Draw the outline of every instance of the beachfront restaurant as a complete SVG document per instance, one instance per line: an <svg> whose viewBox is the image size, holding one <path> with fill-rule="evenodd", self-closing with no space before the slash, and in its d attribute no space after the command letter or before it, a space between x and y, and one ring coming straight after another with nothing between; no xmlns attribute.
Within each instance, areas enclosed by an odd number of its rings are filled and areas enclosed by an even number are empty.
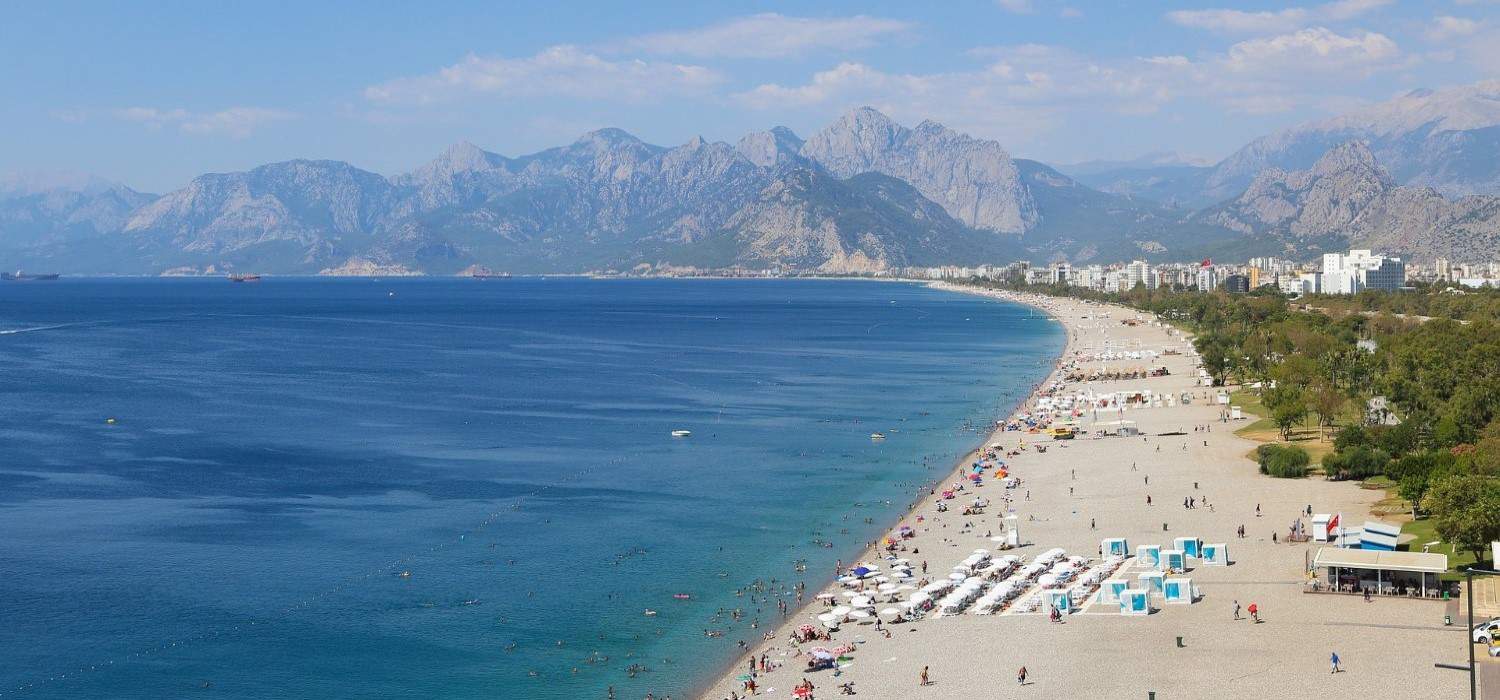
<svg viewBox="0 0 1500 700"><path fill-rule="evenodd" d="M1448 569L1447 555L1431 553L1323 547L1318 550L1313 562L1313 569L1326 571L1326 575L1311 588L1318 592L1363 593L1366 589L1375 594L1431 598L1440 597L1443 587L1438 578Z"/></svg>

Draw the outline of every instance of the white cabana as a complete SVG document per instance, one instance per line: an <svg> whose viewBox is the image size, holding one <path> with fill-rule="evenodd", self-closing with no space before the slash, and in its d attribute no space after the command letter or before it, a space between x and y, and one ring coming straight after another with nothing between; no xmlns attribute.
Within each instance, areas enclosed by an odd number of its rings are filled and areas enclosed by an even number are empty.
<svg viewBox="0 0 1500 700"><path fill-rule="evenodd" d="M1185 577L1172 577L1164 580L1162 592L1164 602L1170 604L1190 604L1194 602L1195 596L1193 587L1190 579Z"/></svg>
<svg viewBox="0 0 1500 700"><path fill-rule="evenodd" d="M1203 553L1202 558L1205 566L1228 566L1230 561L1226 543L1214 543L1212 544L1204 544L1202 548Z"/></svg>
<svg viewBox="0 0 1500 700"><path fill-rule="evenodd" d="M1148 592L1141 589L1132 589L1126 588L1119 593L1120 611L1122 615L1149 615L1151 611Z"/></svg>
<svg viewBox="0 0 1500 700"><path fill-rule="evenodd" d="M1161 554L1164 569L1173 572L1183 572L1187 571L1186 560L1186 555L1184 551L1180 549L1172 549L1170 550L1163 550Z"/></svg>
<svg viewBox="0 0 1500 700"><path fill-rule="evenodd" d="M1128 542L1125 538L1107 538L1101 541L1101 554L1106 557L1112 556L1129 557L1130 553Z"/></svg>
<svg viewBox="0 0 1500 700"><path fill-rule="evenodd" d="M1160 568L1161 564L1160 555L1161 549L1159 545L1138 545L1135 564L1137 568Z"/></svg>
<svg viewBox="0 0 1500 700"><path fill-rule="evenodd" d="M1179 537L1174 539L1173 548L1177 550L1181 550L1185 556L1197 558L1201 558L1201 553L1202 539L1193 537Z"/></svg>
<svg viewBox="0 0 1500 700"><path fill-rule="evenodd" d="M1054 609L1064 614L1070 614L1073 610L1073 604L1071 599L1067 590L1059 589L1048 590L1043 593L1046 610L1049 614Z"/></svg>
<svg viewBox="0 0 1500 700"><path fill-rule="evenodd" d="M1122 592L1129 588L1129 581L1125 579L1115 578L1103 580L1101 585L1099 597L1099 602L1118 602Z"/></svg>
<svg viewBox="0 0 1500 700"><path fill-rule="evenodd" d="M1163 589L1164 576L1162 572L1156 571L1149 571L1138 574L1137 577L1141 588L1151 592L1160 593Z"/></svg>

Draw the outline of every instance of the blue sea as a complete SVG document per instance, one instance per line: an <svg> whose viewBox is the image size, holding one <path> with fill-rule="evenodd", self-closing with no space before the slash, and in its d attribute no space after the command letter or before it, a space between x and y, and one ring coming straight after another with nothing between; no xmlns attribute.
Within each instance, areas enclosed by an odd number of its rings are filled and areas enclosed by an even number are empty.
<svg viewBox="0 0 1500 700"><path fill-rule="evenodd" d="M1062 327L1025 307L908 284L861 281L500 279L275 279L236 285L221 279L67 280L0 284L0 698L602 698L611 684L620 698L685 697L738 658L737 640L753 640L781 619L773 595L804 579L811 593L897 519L923 485L941 475L1044 376L1063 345Z"/></svg>

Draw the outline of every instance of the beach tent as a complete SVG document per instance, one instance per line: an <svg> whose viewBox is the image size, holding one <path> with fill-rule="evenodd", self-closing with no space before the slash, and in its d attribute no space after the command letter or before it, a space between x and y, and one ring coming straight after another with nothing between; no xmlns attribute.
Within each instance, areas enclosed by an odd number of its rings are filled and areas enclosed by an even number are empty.
<svg viewBox="0 0 1500 700"><path fill-rule="evenodd" d="M1122 592L1129 588L1129 580L1118 578L1104 580L1100 590L1100 602L1118 602Z"/></svg>
<svg viewBox="0 0 1500 700"><path fill-rule="evenodd" d="M1121 615L1149 615L1150 609L1147 591L1139 589L1124 589L1119 595Z"/></svg>
<svg viewBox="0 0 1500 700"><path fill-rule="evenodd" d="M1152 592L1162 592L1164 587L1164 575L1158 571L1147 571L1149 572L1140 573L1137 577L1143 589Z"/></svg>
<svg viewBox="0 0 1500 700"><path fill-rule="evenodd" d="M1181 577L1165 578L1162 591L1164 602L1171 604L1191 604L1194 598L1193 589L1190 578Z"/></svg>
<svg viewBox="0 0 1500 700"><path fill-rule="evenodd" d="M1161 549L1159 545L1140 545L1137 547L1136 562L1136 567L1141 568L1147 567L1154 568L1160 568L1161 564Z"/></svg>
<svg viewBox="0 0 1500 700"><path fill-rule="evenodd" d="M1172 549L1162 551L1163 564L1165 569L1177 572L1183 572L1187 570L1186 563L1186 556L1183 550L1179 549Z"/></svg>
<svg viewBox="0 0 1500 700"><path fill-rule="evenodd" d="M1203 553L1202 557L1205 566L1226 566L1230 563L1226 544L1222 543L1216 543L1214 544L1205 544L1202 549Z"/></svg>
<svg viewBox="0 0 1500 700"><path fill-rule="evenodd" d="M1107 538L1101 541L1101 551L1103 556L1112 556L1129 557L1129 547L1126 538Z"/></svg>
<svg viewBox="0 0 1500 700"><path fill-rule="evenodd" d="M1056 589L1052 590L1048 590L1044 592L1044 599L1046 606L1046 611L1050 614L1051 609L1055 609L1064 614L1068 614L1073 612L1072 602L1067 590Z"/></svg>
<svg viewBox="0 0 1500 700"><path fill-rule="evenodd" d="M1186 557L1202 558L1202 540L1199 538L1179 537L1174 539L1174 549L1182 550Z"/></svg>

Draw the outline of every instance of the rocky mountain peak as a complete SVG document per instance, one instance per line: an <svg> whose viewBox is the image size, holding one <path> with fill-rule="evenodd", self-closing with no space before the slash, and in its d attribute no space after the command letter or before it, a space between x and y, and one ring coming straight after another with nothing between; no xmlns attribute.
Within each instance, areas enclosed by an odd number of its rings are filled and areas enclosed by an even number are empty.
<svg viewBox="0 0 1500 700"><path fill-rule="evenodd" d="M1365 141L1349 141L1336 146L1323 155L1311 168L1312 175L1318 177L1326 177L1350 171L1367 172L1374 174L1378 179L1389 182L1391 177L1380 165Z"/></svg>
<svg viewBox="0 0 1500 700"><path fill-rule="evenodd" d="M608 127L588 132L575 141L574 146L584 146L600 150L604 150L622 146L645 145L643 141L631 134L619 128Z"/></svg>
<svg viewBox="0 0 1500 700"><path fill-rule="evenodd" d="M1037 223L1036 204L1019 177L1018 171L1008 152L998 142L976 139L950 130L935 122L924 122L917 131L905 128L872 108L864 107L851 111L808 139L800 153L842 178L870 171L906 180L927 198L939 203L954 218L971 227L1012 234L1022 234Z"/></svg>
<svg viewBox="0 0 1500 700"><path fill-rule="evenodd" d="M800 159L799 153L804 144L803 140L787 127L778 126L766 131L751 132L742 137L735 148L750 161L760 167L773 167Z"/></svg>

